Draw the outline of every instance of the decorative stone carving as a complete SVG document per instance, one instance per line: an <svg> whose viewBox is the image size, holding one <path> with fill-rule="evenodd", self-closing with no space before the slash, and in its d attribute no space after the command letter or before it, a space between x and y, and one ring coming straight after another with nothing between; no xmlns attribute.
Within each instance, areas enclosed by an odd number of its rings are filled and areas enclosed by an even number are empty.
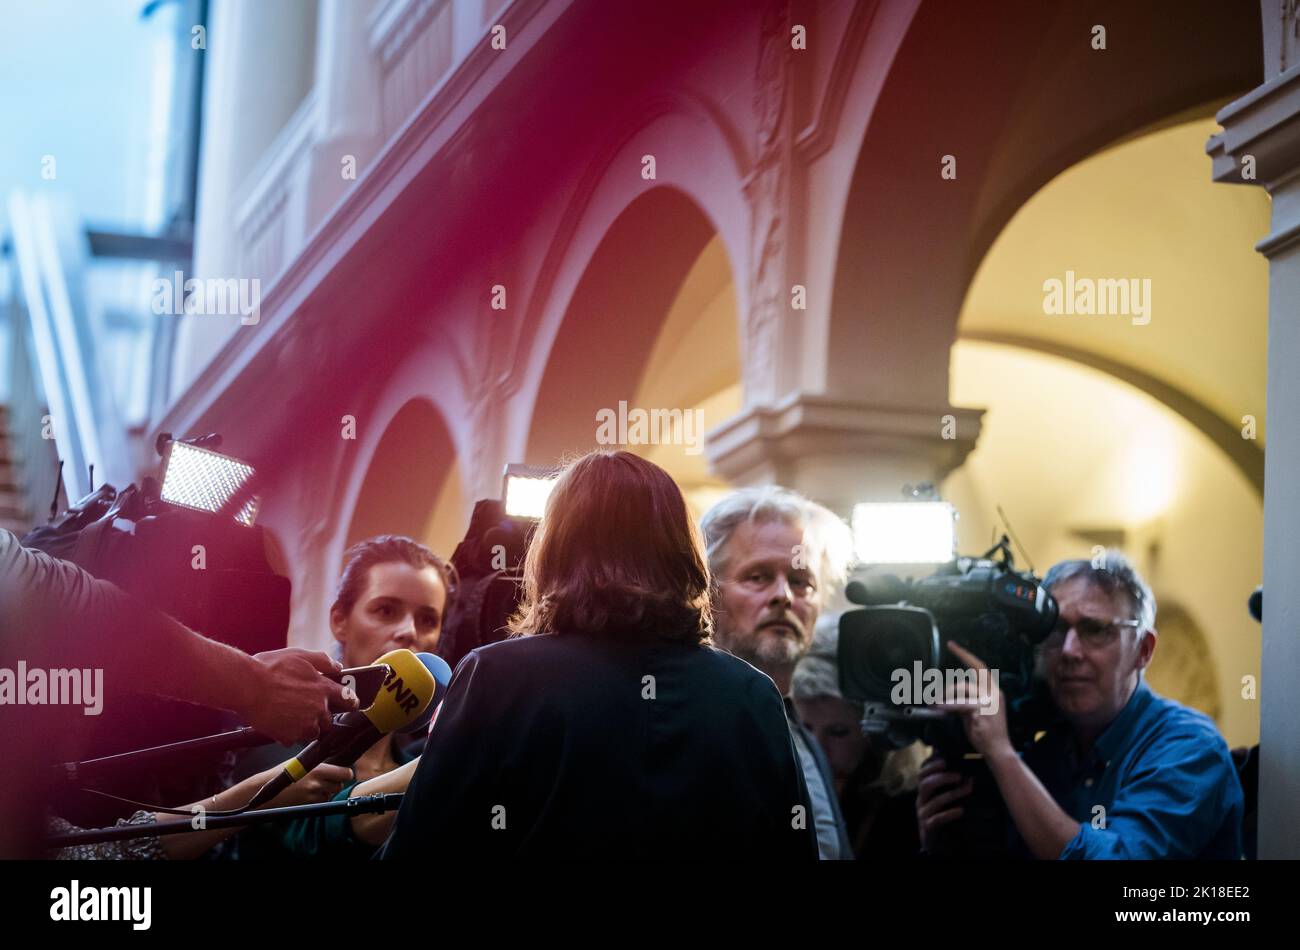
<svg viewBox="0 0 1300 950"><path fill-rule="evenodd" d="M752 217L750 245L749 306L745 330L746 400L749 404L765 404L778 395L775 353L781 330L781 318L786 292L787 228L792 149L789 104L790 7L788 0L776 0L764 7L760 21L758 58L754 82L753 107L758 126L754 169L744 186Z"/></svg>
<svg viewBox="0 0 1300 950"><path fill-rule="evenodd" d="M1277 71L1283 72L1300 62L1300 0L1281 0L1279 12L1282 23L1278 53L1280 60Z"/></svg>
<svg viewBox="0 0 1300 950"><path fill-rule="evenodd" d="M1146 674L1149 684L1157 693L1199 710L1218 721L1222 712L1222 705L1218 690L1219 674L1204 633L1186 609L1175 603L1161 602L1158 597L1159 607L1157 622L1159 636L1156 653Z"/></svg>
<svg viewBox="0 0 1300 950"><path fill-rule="evenodd" d="M485 272L481 282L483 296L472 325L458 327L456 355L474 438L468 441L470 479L475 486L495 485L499 478L506 418L501 409L511 404L521 380L517 358L524 321L522 316L525 299L513 265L495 256L493 265ZM507 310L491 309L489 287L500 282L507 287Z"/></svg>

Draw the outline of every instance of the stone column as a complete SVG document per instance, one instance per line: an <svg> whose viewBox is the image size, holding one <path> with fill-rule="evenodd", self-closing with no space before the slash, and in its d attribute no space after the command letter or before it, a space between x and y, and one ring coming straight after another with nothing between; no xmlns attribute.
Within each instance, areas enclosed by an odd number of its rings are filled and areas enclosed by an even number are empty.
<svg viewBox="0 0 1300 950"><path fill-rule="evenodd" d="M832 293L825 287L808 288L809 309L795 309L795 288L806 280L809 261L838 250L825 244L828 231L813 226L809 168L795 146L798 75L809 63L791 49L792 6L788 0L767 0L759 18L753 100L755 165L743 184L751 214L747 282L748 307L743 326L744 410L707 434L706 449L713 472L737 486L776 483L800 491L848 518L855 502L902 500L903 485L938 481L965 460L978 436L982 410L956 409L946 404L947 348L919 342L899 383L889 388L887 402L863 395L864 386L852 393L828 391L829 366L804 365L817 359L808 326L827 324ZM884 370L877 353L864 348L827 354L826 363L846 364L869 381Z"/></svg>
<svg viewBox="0 0 1300 950"><path fill-rule="evenodd" d="M945 475L961 464L977 442L982 411L944 406L924 407L873 406L805 393L789 396L773 406L747 409L708 434L707 448L711 465L720 476L737 485L781 483L823 503L847 519L855 503L862 501L902 501L902 486L928 481L938 484Z"/></svg>
<svg viewBox="0 0 1300 950"><path fill-rule="evenodd" d="M1259 695L1260 721L1259 858L1300 858L1300 692L1295 685L1300 676L1300 523L1300 372L1300 239L1300 73L1299 4L1294 0L1262 0L1265 78L1263 84L1219 112L1216 118L1225 131L1212 137L1206 149L1213 159L1213 177L1218 182L1262 185L1272 197L1271 233L1255 246L1270 261L1269 326L1264 508L1264 574L1265 602Z"/></svg>

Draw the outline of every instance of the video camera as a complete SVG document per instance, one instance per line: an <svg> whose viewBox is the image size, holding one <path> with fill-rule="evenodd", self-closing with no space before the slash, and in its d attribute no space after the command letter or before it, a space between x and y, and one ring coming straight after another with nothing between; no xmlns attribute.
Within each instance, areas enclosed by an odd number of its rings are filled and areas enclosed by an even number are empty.
<svg viewBox="0 0 1300 950"><path fill-rule="evenodd" d="M519 605L522 595L522 566L531 538L543 512L546 500L555 483L557 470L512 463L504 469L501 498L476 501L466 535L451 556L459 581L457 596L444 621L440 653L453 667L472 649L503 639L507 634L507 623Z"/></svg>
<svg viewBox="0 0 1300 950"><path fill-rule="evenodd" d="M291 582L271 567L266 534L256 524L258 475L249 464L217 452L222 438L214 434L179 441L164 432L155 443L161 462L160 479L148 477L119 491L107 483L23 538L23 545L74 563L95 577L110 582L194 630L252 654L285 646L290 614ZM109 684L112 700L83 734L83 757L106 756L222 730L233 724L227 712L135 693L130 683ZM194 800L228 784L233 755L217 766L205 758L158 775L140 775L119 791L142 801ZM115 817L118 806L84 796L73 796L57 804L60 813L80 824L100 824Z"/></svg>
<svg viewBox="0 0 1300 950"><path fill-rule="evenodd" d="M864 704L863 729L898 748L918 739L934 746L947 759L957 759L971 750L953 716L931 707L932 685L950 683L965 673L965 666L945 645L954 640L998 672L998 684L1006 702L1013 741L1041 725L1040 696L1033 679L1035 648L1052 632L1059 615L1058 605L1033 573L1017 571L1006 535L980 558L959 557L925 578L905 581L890 575L850 583L845 595L863 608L844 612L839 621L838 659L841 690L846 699Z"/></svg>
<svg viewBox="0 0 1300 950"><path fill-rule="evenodd" d="M971 795L963 802L964 819L942 829L935 852L956 857L995 857L1006 853L1008 816L990 772L968 743L959 717L936 707L953 684L974 685L984 701L994 688L1001 690L1011 741L1018 749L1053 722L1054 710L1044 683L1034 678L1035 650L1052 631L1059 617L1058 605L1033 573L1015 570L1009 539L1005 536L980 558L958 557L927 577L906 581L888 575L850 583L845 595L863 608L844 612L839 621L838 660L842 695L864 705L863 731L897 749L919 740L933 746L951 769L974 779ZM980 658L991 671L982 684L946 646L952 640Z"/></svg>

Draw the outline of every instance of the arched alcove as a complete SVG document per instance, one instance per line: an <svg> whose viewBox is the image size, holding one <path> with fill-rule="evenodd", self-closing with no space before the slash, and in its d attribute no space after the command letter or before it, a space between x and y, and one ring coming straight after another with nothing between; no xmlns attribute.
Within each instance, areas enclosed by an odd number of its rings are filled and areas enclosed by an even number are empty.
<svg viewBox="0 0 1300 950"><path fill-rule="evenodd" d="M962 340L953 348L953 399L986 407L982 436L967 461L941 484L942 495L959 511L959 550L978 554L1005 528L997 509L1001 506L1018 540L1018 548L1040 574L1058 560L1091 557L1095 545L1118 547L1127 553L1151 584L1161 605L1156 627L1163 629L1166 605L1179 604L1203 631L1217 696L1222 698L1218 724L1233 746L1258 742L1258 703L1240 698L1241 676L1260 674L1259 625L1246 613L1246 598L1259 581L1262 564L1263 510L1246 477L1214 443L1179 414L1136 387L1083 364L1018 347ZM1173 693L1204 694L1186 664L1174 664L1161 684ZM1174 689L1169 679L1187 681Z"/></svg>
<svg viewBox="0 0 1300 950"><path fill-rule="evenodd" d="M1093 47L1097 11L1082 5L1017 2L991 4L980 17L954 17L949 3L923 1L908 28L865 129L845 203L833 285L831 319L825 342L827 393L877 404L942 405L947 398L947 355L970 280L990 245L1025 201L1062 171L1127 136L1196 114L1256 86L1261 55L1258 8L1195 0L1177 7L1176 25L1170 22L1172 8L1157 4L1116 4L1106 9L1106 48Z"/></svg>
<svg viewBox="0 0 1300 950"><path fill-rule="evenodd" d="M1212 183L1203 144L1217 126L1208 115L1130 138L1063 171L1026 202L997 237L976 272L961 310L960 338L1016 346L1074 360L1121 379L1151 395L1211 439L1262 495L1268 289L1266 260L1251 248L1253 236L1268 231L1270 208L1266 193ZM1046 313L1044 284L1052 281L1081 288L1104 280L1125 282L1118 304L1136 290L1144 312L1127 314ZM1242 438L1243 416L1256 417L1256 438Z"/></svg>
<svg viewBox="0 0 1300 950"><path fill-rule="evenodd" d="M381 534L403 534L424 542L440 554L449 555L465 526L462 522L460 488L452 438L441 415L429 402L416 398L402 406L387 425L371 457L353 509L346 537L346 545Z"/></svg>
<svg viewBox="0 0 1300 950"><path fill-rule="evenodd" d="M528 464L551 466L572 454L598 447L598 411L619 412L620 402L630 409L661 409L683 413L700 410L705 427L737 409L726 399L705 405L740 382L738 335L734 286L726 252L706 216L694 202L674 188L660 187L636 198L614 221L583 272L552 346L534 406L526 456ZM684 445L630 445L626 447L647 455L689 485L708 477L703 460L703 431L691 430L700 447Z"/></svg>

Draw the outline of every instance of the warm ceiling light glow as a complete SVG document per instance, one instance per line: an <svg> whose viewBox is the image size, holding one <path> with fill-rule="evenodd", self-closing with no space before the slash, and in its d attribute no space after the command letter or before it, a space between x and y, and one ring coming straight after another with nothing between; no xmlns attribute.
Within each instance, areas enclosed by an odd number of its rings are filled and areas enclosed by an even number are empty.
<svg viewBox="0 0 1300 950"><path fill-rule="evenodd" d="M1171 508L1177 494L1180 457L1179 449L1168 426L1154 421L1130 434L1126 451L1121 456L1126 490L1121 500L1121 504L1131 525L1140 525L1164 514Z"/></svg>

